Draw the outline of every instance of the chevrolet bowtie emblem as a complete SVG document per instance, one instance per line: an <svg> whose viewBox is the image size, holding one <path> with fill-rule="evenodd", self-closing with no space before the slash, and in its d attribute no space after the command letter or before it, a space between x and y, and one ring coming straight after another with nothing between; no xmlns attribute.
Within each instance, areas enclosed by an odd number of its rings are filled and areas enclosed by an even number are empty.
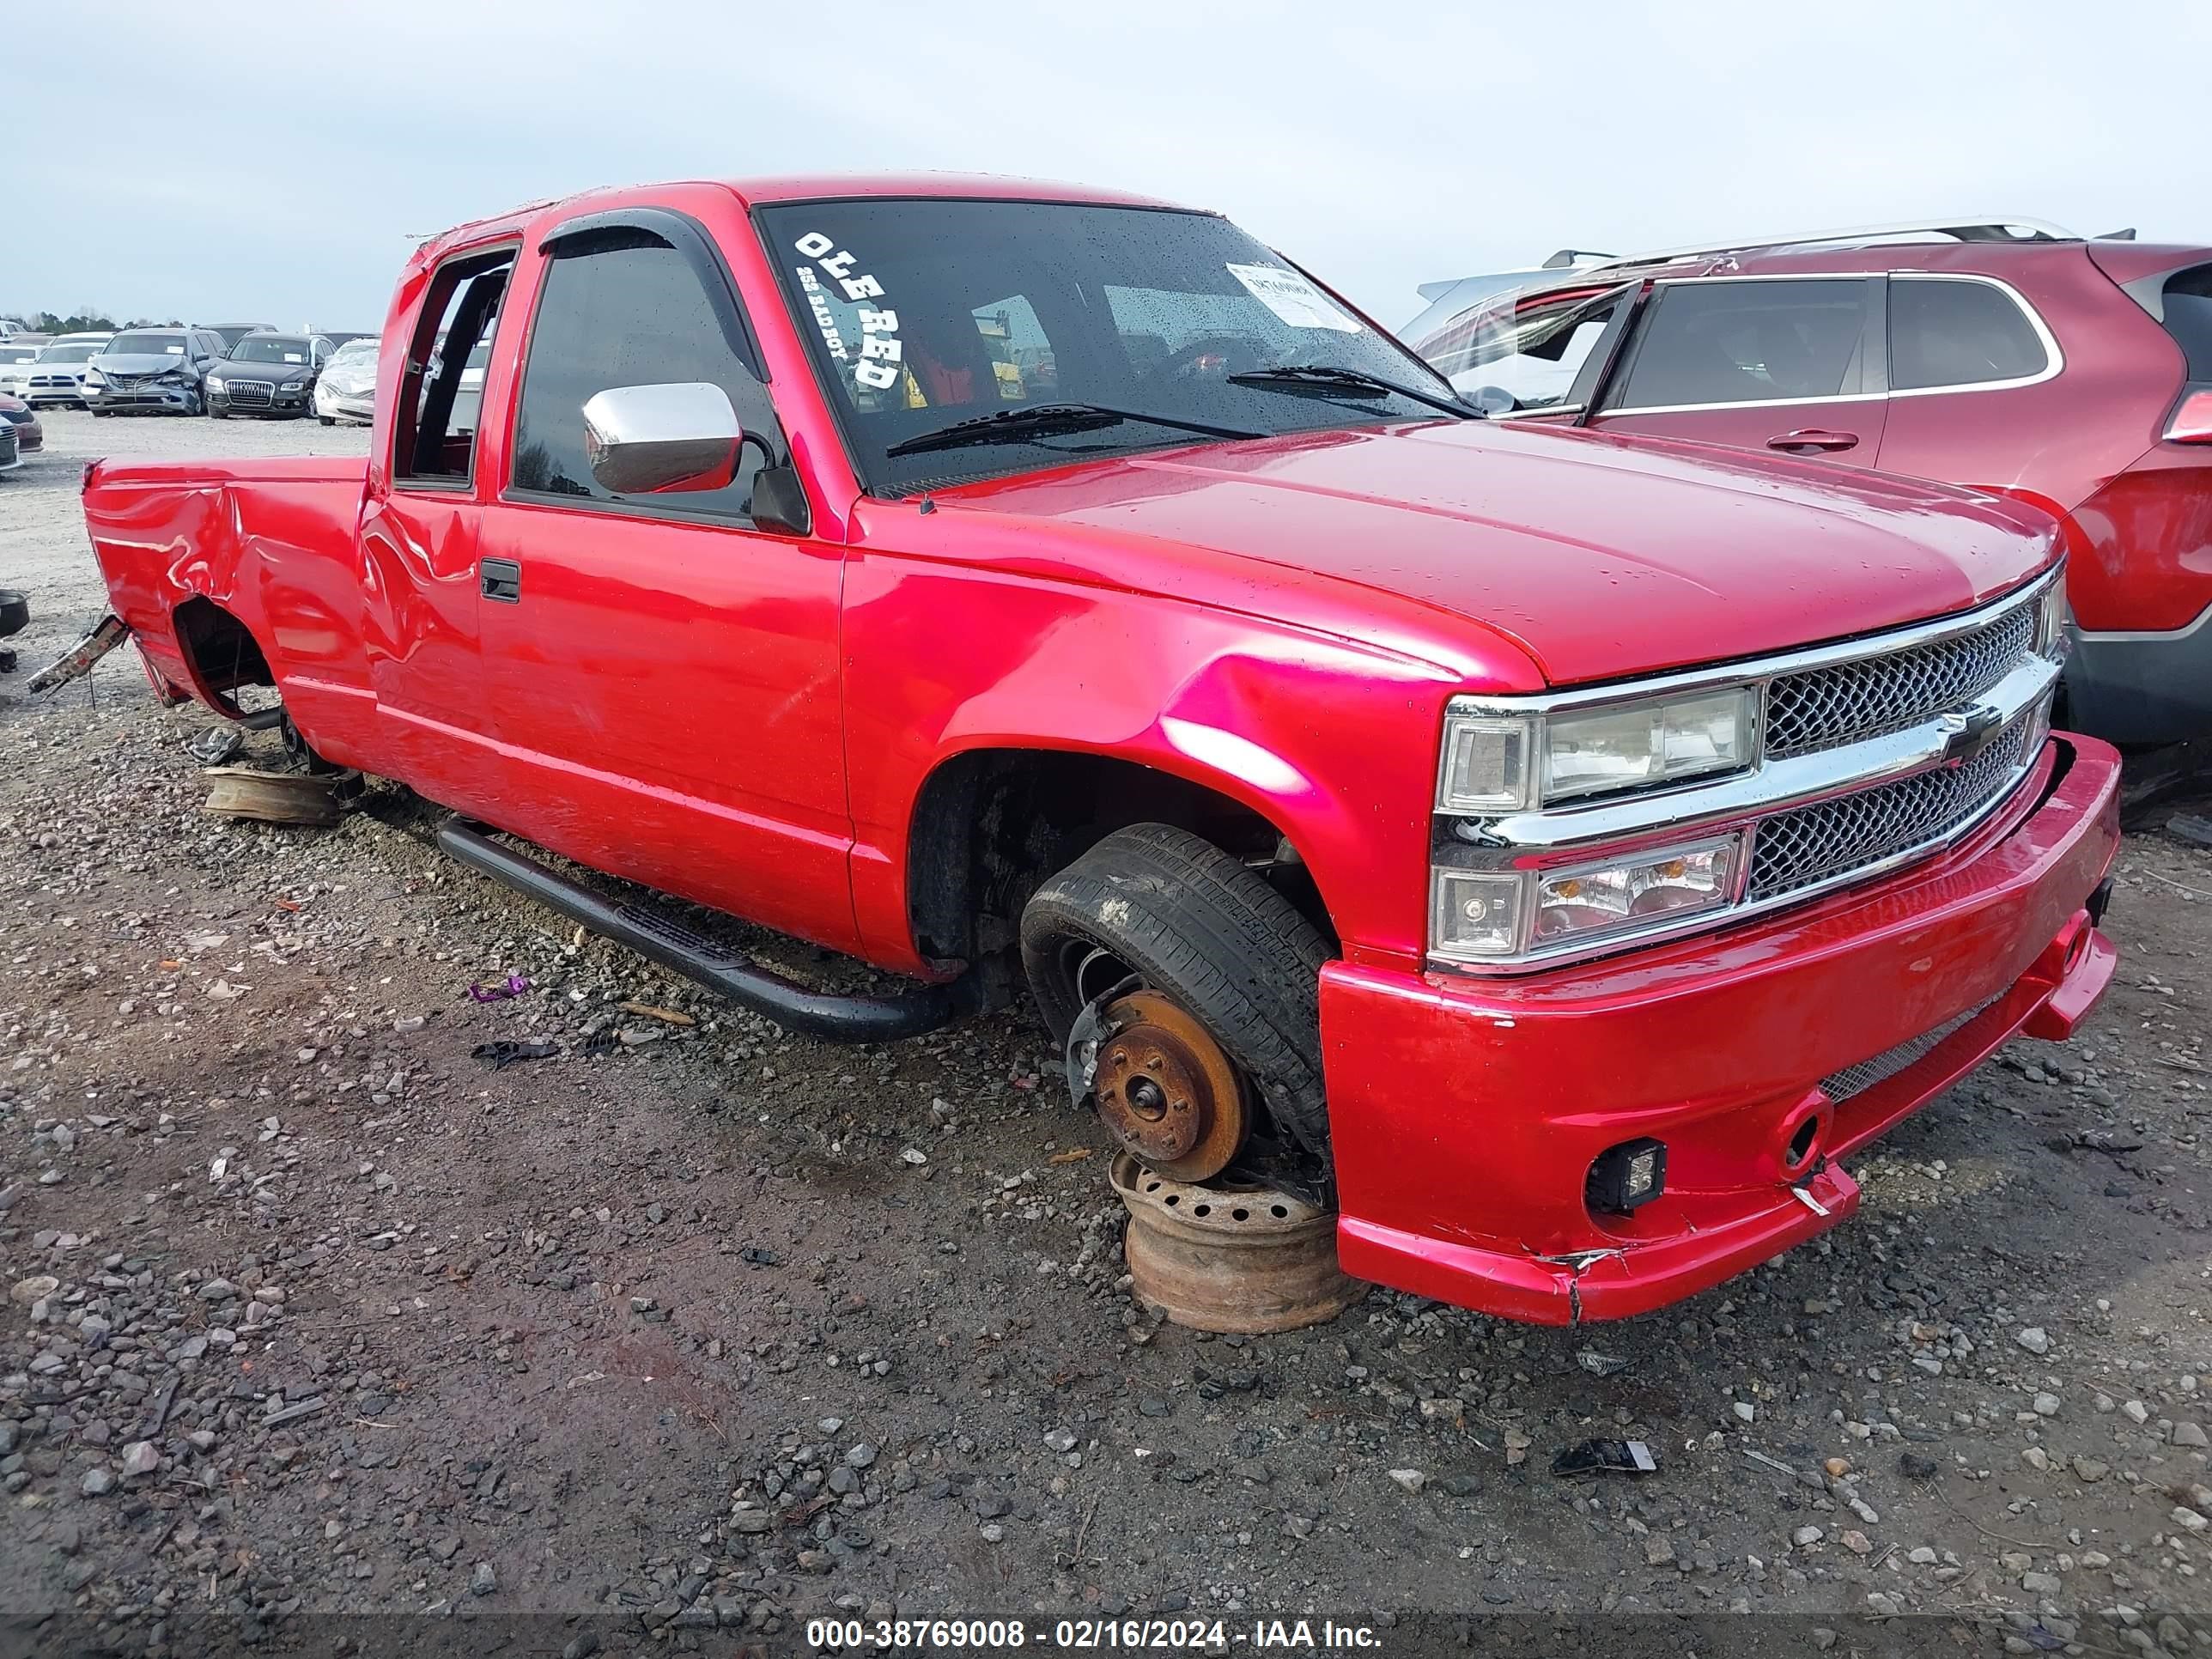
<svg viewBox="0 0 2212 1659"><path fill-rule="evenodd" d="M1947 712L1940 717L1939 724L1945 737L1941 763L1947 767L1959 767L1982 752L1998 734L2003 725L2002 712L1991 705L1978 703L1963 709Z"/></svg>

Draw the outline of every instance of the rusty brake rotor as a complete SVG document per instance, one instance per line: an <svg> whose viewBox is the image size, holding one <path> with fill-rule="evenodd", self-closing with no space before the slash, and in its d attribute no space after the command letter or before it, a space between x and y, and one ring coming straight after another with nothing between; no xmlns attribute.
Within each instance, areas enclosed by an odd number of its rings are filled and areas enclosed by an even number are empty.
<svg viewBox="0 0 2212 1659"><path fill-rule="evenodd" d="M1159 993L1139 990L1115 1000L1103 1012L1107 1036L1098 1045L1093 1089L1098 1113L1109 1132L1143 1164L1176 1181L1201 1182L1218 1174L1231 1161L1245 1139L1250 1119L1244 1087L1231 1061L1197 1019Z"/></svg>

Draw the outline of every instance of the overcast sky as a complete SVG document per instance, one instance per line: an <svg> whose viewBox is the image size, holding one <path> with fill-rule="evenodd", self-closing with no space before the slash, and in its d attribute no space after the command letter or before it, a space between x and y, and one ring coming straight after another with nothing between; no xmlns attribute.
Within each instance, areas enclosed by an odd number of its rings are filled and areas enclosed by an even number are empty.
<svg viewBox="0 0 2212 1659"><path fill-rule="evenodd" d="M980 7L848 0L829 6L718 0L380 0L356 6L322 0L76 0L19 16L0 70L15 143L0 173L0 313L95 305L114 314L374 329L410 238L523 202L601 184L805 170L957 169L1083 180L1220 209L1395 325L1418 311L1417 282L1536 263L1562 245L1618 252L1702 239L1958 212L2039 216L2089 234L2137 224L2146 237L2212 238L2212 148L2203 142L2204 64L2212 61L2212 5L1922 0L1814 8L1730 0L1485 8L1211 0Z"/></svg>

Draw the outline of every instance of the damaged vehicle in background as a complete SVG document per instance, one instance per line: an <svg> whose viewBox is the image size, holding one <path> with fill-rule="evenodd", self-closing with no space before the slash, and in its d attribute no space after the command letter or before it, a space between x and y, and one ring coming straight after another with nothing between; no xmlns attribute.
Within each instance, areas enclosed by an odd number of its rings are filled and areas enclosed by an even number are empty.
<svg viewBox="0 0 2212 1659"><path fill-rule="evenodd" d="M227 356L211 366L205 377L206 408L210 417L222 419L234 414L294 418L309 412L317 379L333 347L324 337L268 332L250 334L234 345Z"/></svg>
<svg viewBox="0 0 2212 1659"><path fill-rule="evenodd" d="M325 364L316 382L313 397L313 410L323 426L331 426L343 421L367 423L374 421L380 341L375 336L354 337L339 345Z"/></svg>
<svg viewBox="0 0 2212 1659"><path fill-rule="evenodd" d="M1468 396L1502 418L1698 440L1941 480L2023 501L2054 516L2068 550L2071 639L2063 714L2069 725L2119 743L2165 744L2212 735L2212 246L2081 237L2039 221L1919 222L1613 258L1564 252L1540 278L1448 313L1445 294L1402 332Z"/></svg>
<svg viewBox="0 0 2212 1659"><path fill-rule="evenodd" d="M1486 421L1341 299L1218 216L1084 188L937 176L779 179L605 191L464 226L415 250L388 315L395 373L365 457L94 464L83 510L115 609L82 653L135 636L157 693L240 717L239 688L271 685L304 757L395 780L453 812L436 837L449 854L804 1035L872 1044L927 1032L1028 989L1130 1184L1198 1183L1191 1215L1226 1189L1333 1201L1345 1270L1502 1316L1557 1323L1639 1313L1717 1283L1842 1221L1860 1201L1843 1161L2022 1032L2071 1034L2115 971L2100 921L2118 840L2116 753L2049 727L2062 654L2061 547L2046 515L2018 503L1779 456ZM675 901L752 920L901 976L852 990L804 984L703 932ZM538 855L537 848L646 889L618 901ZM488 337L479 421L457 419L468 362Z"/></svg>
<svg viewBox="0 0 2212 1659"><path fill-rule="evenodd" d="M161 412L198 415L204 410L204 374L221 356L221 337L204 329L150 328L125 330L112 337L87 364L82 383L86 400L96 417L123 412Z"/></svg>

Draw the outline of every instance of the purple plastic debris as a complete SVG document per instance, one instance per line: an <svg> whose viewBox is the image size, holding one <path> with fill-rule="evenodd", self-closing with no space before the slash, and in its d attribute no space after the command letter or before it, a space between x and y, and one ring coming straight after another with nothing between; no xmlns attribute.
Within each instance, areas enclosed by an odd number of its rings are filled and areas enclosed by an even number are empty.
<svg viewBox="0 0 2212 1659"><path fill-rule="evenodd" d="M468 989L468 997L478 1003L489 1003L510 1000L530 989L530 980L519 974L510 974L502 985L488 987L479 983L471 983Z"/></svg>

